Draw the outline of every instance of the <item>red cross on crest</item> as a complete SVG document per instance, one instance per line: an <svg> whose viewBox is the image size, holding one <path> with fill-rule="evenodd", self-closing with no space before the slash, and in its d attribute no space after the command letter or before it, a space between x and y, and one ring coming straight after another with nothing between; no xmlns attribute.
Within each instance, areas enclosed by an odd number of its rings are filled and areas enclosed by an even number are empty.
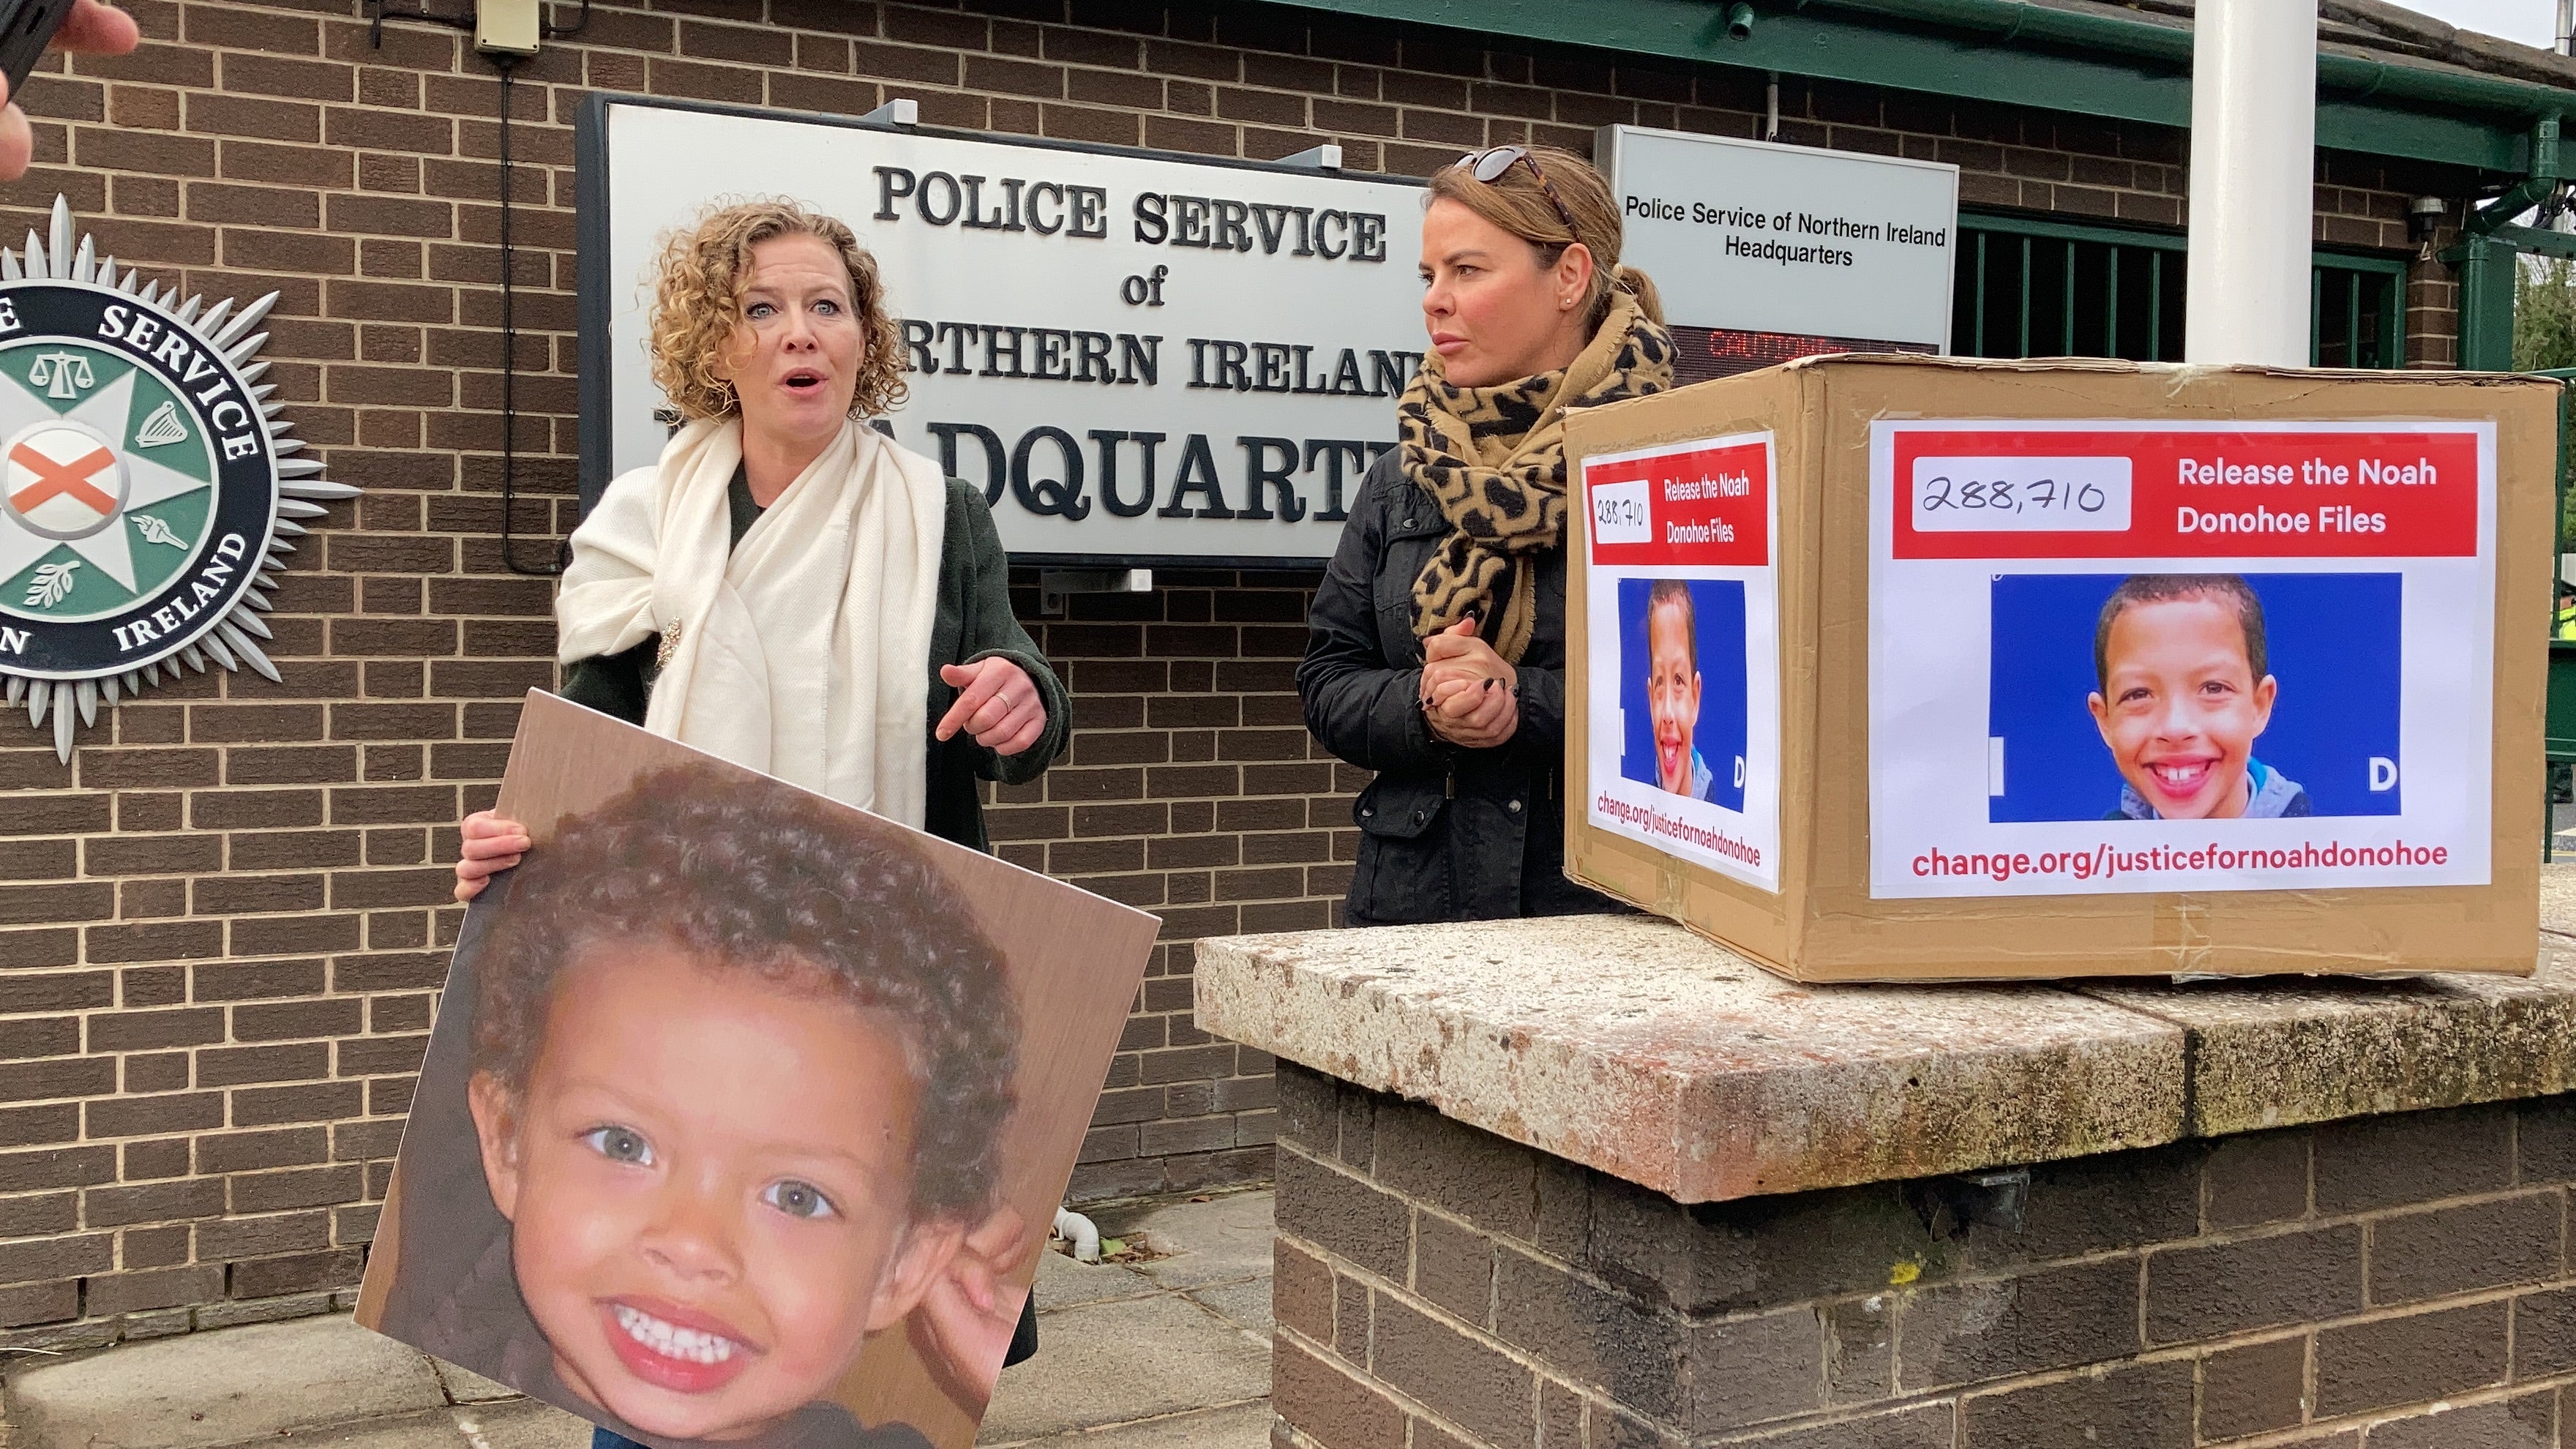
<svg viewBox="0 0 2576 1449"><path fill-rule="evenodd" d="M67 496L101 514L114 513L117 504L111 496L97 488L90 480L115 461L112 451L102 447L69 462L58 462L33 447L29 442L21 442L9 453L9 461L35 475L36 481L10 495L10 503L22 515L57 496Z"/></svg>

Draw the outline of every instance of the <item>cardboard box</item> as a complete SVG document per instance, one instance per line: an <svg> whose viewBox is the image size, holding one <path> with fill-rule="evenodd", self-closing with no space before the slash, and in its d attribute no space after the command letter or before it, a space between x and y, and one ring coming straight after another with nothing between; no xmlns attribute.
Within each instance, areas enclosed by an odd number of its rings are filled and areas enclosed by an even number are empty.
<svg viewBox="0 0 2576 1449"><path fill-rule="evenodd" d="M1568 690L1568 873L1806 981L2535 970L2543 799L2542 731L2560 384L2517 376L1841 356L1817 358L1574 415Z"/></svg>

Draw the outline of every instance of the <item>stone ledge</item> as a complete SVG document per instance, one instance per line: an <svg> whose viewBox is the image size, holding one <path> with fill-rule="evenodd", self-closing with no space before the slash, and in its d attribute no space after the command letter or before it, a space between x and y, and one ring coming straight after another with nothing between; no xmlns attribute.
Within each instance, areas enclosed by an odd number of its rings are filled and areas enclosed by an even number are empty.
<svg viewBox="0 0 2576 1449"><path fill-rule="evenodd" d="M2540 972L2530 979L2453 975L2380 982L2303 978L2160 985L2078 983L1910 987L1793 984L1668 922L1644 917L1579 917L1220 938L1196 943L1196 1020L1207 1030L1343 1079L1424 1102L1452 1118L1689 1202L1714 1201L2037 1162L2278 1126L2546 1095L2576 1088L2576 863L2545 870Z"/></svg>

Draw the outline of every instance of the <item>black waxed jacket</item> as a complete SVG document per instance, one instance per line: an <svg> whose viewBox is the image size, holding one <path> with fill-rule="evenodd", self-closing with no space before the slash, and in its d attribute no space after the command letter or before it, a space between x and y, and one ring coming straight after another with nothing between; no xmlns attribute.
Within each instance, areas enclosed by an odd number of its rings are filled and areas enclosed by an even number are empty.
<svg viewBox="0 0 2576 1449"><path fill-rule="evenodd" d="M1401 472L1398 453L1389 452L1370 467L1312 607L1308 648L1296 676L1306 725L1335 756L1377 774L1353 807L1361 838L1344 914L1349 925L1368 925L1617 911L1614 901L1568 880L1563 873L1565 558L1562 548L1536 555L1539 590L1534 638L1517 665L1519 725L1512 739L1492 749L1462 749L1432 735L1417 705L1423 650L1414 629L1412 585L1448 526L1434 500Z"/></svg>

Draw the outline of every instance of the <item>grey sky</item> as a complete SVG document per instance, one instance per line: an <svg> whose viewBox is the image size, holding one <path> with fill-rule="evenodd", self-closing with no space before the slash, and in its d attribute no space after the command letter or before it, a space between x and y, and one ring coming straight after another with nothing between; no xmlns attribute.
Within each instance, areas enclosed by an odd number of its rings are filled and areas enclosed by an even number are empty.
<svg viewBox="0 0 2576 1449"><path fill-rule="evenodd" d="M2479 31L2500 38L2545 48L2553 44L2556 19L2556 0L2398 0L2408 8L2462 28Z"/></svg>

